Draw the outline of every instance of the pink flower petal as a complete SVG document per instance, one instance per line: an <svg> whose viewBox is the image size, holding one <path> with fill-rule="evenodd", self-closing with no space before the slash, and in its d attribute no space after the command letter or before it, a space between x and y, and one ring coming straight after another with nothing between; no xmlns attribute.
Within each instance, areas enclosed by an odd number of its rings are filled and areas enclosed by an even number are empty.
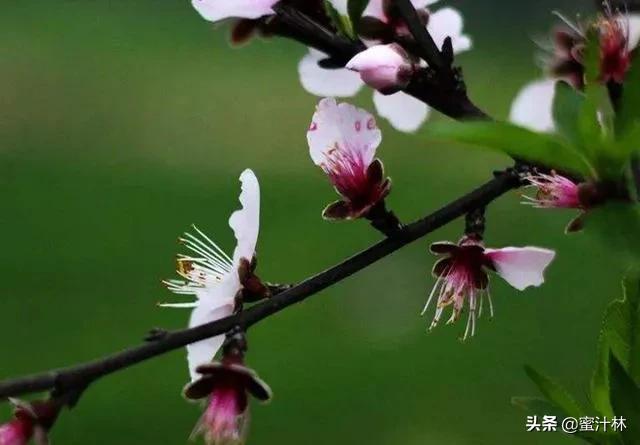
<svg viewBox="0 0 640 445"><path fill-rule="evenodd" d="M272 7L279 0L192 0L192 4L204 19L215 22L230 18L242 18L255 19L267 15L275 14Z"/></svg>
<svg viewBox="0 0 640 445"><path fill-rule="evenodd" d="M307 136L311 157L316 165L321 165L327 162L327 154L337 148L355 153L362 157L365 167L371 163L375 155L376 150L382 139L382 135L376 124L374 117L366 111L347 103L338 104L334 98L325 98L320 101L314 114Z"/></svg>
<svg viewBox="0 0 640 445"><path fill-rule="evenodd" d="M530 286L540 286L544 281L543 273L546 268L555 257L555 251L536 247L524 247L522 248L510 247L500 249L485 249L485 256L492 261L497 273L512 286L519 290L523 290Z"/></svg>

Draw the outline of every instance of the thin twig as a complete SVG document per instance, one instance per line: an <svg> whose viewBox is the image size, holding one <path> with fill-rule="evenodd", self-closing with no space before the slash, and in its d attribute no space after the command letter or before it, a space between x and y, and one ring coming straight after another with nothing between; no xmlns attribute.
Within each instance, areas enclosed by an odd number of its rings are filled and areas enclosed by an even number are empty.
<svg viewBox="0 0 640 445"><path fill-rule="evenodd" d="M441 71L449 68L447 63L444 59L440 50L422 22L415 8L410 0L396 0L394 3L417 44L418 55L426 61L429 66L435 70Z"/></svg>
<svg viewBox="0 0 640 445"><path fill-rule="evenodd" d="M485 206L508 191L519 186L520 180L516 171L510 169L485 184L427 216L398 230L394 235L379 242L334 266L266 300L232 316L210 323L192 328L169 332L154 341L147 342L95 360L81 364L0 382L0 399L30 393L52 390L61 393L72 391L77 388L83 389L102 377L173 350L201 340L225 333L236 326L248 328L296 303L304 300L309 297L346 278L472 210Z"/></svg>

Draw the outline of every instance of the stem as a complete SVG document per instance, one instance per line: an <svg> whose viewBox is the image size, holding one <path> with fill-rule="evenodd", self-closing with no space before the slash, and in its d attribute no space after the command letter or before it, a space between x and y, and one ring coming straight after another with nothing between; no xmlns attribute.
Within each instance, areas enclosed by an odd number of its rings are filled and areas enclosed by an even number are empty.
<svg viewBox="0 0 640 445"><path fill-rule="evenodd" d="M476 189L427 216L398 230L395 234L379 242L332 267L246 310L214 322L192 328L169 332L152 341L85 363L0 382L0 398L4 398L54 389L56 393L65 393L83 389L102 377L195 342L223 334L237 326L248 328L296 303L305 299L348 277L396 251L469 212L485 206L508 191L518 187L520 183L517 171L510 169Z"/></svg>
<svg viewBox="0 0 640 445"><path fill-rule="evenodd" d="M445 70L449 68L443 58L440 50L420 19L413 5L410 0L395 0L395 6L405 22L417 44L418 55L425 60L430 67L438 71Z"/></svg>

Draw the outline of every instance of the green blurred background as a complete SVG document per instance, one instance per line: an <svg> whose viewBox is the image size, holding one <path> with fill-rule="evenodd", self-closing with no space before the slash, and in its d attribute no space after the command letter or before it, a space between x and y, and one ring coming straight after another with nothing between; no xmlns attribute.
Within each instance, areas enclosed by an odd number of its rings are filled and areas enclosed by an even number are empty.
<svg viewBox="0 0 640 445"><path fill-rule="evenodd" d="M256 41L238 51L227 46L226 30L203 21L186 0L5 0L0 7L0 277L1 378L83 361L139 342L150 327L182 328L189 312L156 308L156 302L172 298L159 281L173 275L177 236L195 222L230 252L233 238L226 219L238 205L238 174L246 167L254 168L262 184L262 224L259 245L260 275L271 281L294 282L318 271L380 239L365 223L327 223L319 217L324 205L335 198L330 185L308 158L305 133L316 99L300 88L295 67L305 49L289 41ZM562 235L571 213L537 211L521 206L515 192L489 208L487 242L493 246L535 244L559 250L544 287L519 293L496 279L492 283L497 318L481 320L476 338L463 344L458 341L465 323L425 332L430 319L418 316L431 285L429 241L458 238L462 224L458 221L251 330L249 362L272 386L276 397L270 406L254 406L250 444L343 444L562 444L571 441L557 433L525 433L525 413L509 405L511 395L536 395L521 367L527 362L557 377L585 400L601 315L607 302L618 295L619 268L613 255L584 237ZM179 397L187 376L184 351L176 351L93 384L75 410L62 416L51 437L57 444L184 444L200 412ZM525 82L538 76L532 39L545 33L553 19L549 11L556 8L570 15L590 10L592 1L528 1L451 1L463 11L476 47L460 57L475 102L496 116L506 117L511 99ZM380 153L395 184L388 203L405 222L421 216L470 189L510 162L505 157L428 142L428 124L416 135L399 134L381 120L384 138ZM372 109L370 91L363 91L355 101Z"/></svg>

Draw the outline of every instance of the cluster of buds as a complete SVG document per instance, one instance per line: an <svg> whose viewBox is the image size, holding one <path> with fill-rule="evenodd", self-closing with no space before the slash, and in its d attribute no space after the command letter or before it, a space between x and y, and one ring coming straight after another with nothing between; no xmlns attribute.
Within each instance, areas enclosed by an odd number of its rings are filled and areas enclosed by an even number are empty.
<svg viewBox="0 0 640 445"><path fill-rule="evenodd" d="M39 401L29 402L12 399L11 401L14 406L14 418L9 422L0 426L0 445L26 445L32 438L36 445L44 445L48 444L48 431L53 425L59 413L60 408L60 404L52 400L46 401Z"/></svg>
<svg viewBox="0 0 640 445"><path fill-rule="evenodd" d="M267 384L260 379L254 371L245 366L244 359L247 347L245 334L242 330L236 329L227 335L223 348L221 361L214 361L199 365L196 370L200 377L185 386L183 393L185 398L196 401L206 400L206 408L193 433L194 435L203 434L208 445L229 445L242 443L246 435L248 423L249 395L262 402L268 402L271 398L271 391Z"/></svg>

